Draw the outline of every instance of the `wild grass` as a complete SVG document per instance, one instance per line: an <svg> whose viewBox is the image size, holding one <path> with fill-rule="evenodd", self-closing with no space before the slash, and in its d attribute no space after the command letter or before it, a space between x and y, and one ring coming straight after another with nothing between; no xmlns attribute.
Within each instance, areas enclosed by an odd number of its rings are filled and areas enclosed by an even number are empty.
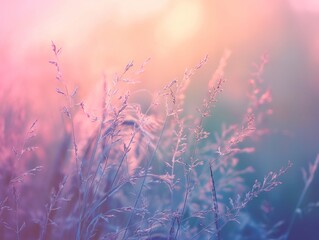
<svg viewBox="0 0 319 240"><path fill-rule="evenodd" d="M207 56L194 67L185 71L182 78L171 81L153 95L152 101L146 108L131 100L131 94L127 85L135 82L125 75L132 71L140 75L145 64L136 70L130 61L121 73L116 75L111 81L104 79L99 111L93 110L77 97L78 88L70 91L68 83L64 79L59 61L61 50L52 42L54 58L50 63L56 68L57 92L63 98L65 103L61 108L65 126L65 136L62 140L61 147L56 149L56 160L46 168L41 154L37 155L38 146L34 145L39 121L33 121L22 138L21 131L14 127L22 123L19 118L14 118L18 123L8 118L16 113L10 108L2 109L3 121L1 143L0 239L7 239L145 239L223 239L223 229L229 222L238 222L241 213L253 199L281 184L280 178L293 165L289 163L277 171L271 171L261 180L256 180L250 188L244 178L254 170L251 166L241 168L239 155L245 156L254 152L253 142L269 132L264 126L264 120L271 115L271 94L261 76L267 63L267 56L262 57L260 63L256 65L251 80L247 108L240 123L223 127L221 132L206 132L204 125L214 114L214 108L225 85L224 69L231 54L226 51L208 84L207 92L201 104L192 115L184 109L187 90L192 80L208 60ZM314 165L310 165L309 172L304 171L305 187L296 208L299 209L316 171L319 160L317 159ZM295 213L287 229L280 237L287 240L295 221ZM51 181L46 181L46 174L51 177ZM266 239L267 235L259 238Z"/></svg>

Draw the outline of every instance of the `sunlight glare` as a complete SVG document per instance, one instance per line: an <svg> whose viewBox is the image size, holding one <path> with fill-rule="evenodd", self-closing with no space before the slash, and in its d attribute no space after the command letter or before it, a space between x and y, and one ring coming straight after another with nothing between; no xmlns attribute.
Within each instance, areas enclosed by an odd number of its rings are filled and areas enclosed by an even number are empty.
<svg viewBox="0 0 319 240"><path fill-rule="evenodd" d="M157 30L157 37L160 42L167 41L167 44L175 45L194 36L197 31L200 27L202 20L202 11L203 11L201 2L196 1L178 1L170 10L168 13L163 16L162 21L160 21Z"/></svg>

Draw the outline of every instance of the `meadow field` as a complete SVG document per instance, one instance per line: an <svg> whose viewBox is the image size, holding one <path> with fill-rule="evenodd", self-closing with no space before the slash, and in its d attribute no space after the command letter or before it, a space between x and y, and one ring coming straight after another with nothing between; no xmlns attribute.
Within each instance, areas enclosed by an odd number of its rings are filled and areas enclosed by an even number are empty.
<svg viewBox="0 0 319 240"><path fill-rule="evenodd" d="M244 3L201 0L180 1L151 0L145 1L47 1L33 0L28 3L3 3L0 12L0 49L3 60L0 69L0 239L74 239L78 240L99 239L145 239L287 240L315 240L319 219L318 165L319 161L318 95L319 31L315 24L319 17L319 7L316 1L307 0L302 5L296 0L274 2L250 0Z"/></svg>

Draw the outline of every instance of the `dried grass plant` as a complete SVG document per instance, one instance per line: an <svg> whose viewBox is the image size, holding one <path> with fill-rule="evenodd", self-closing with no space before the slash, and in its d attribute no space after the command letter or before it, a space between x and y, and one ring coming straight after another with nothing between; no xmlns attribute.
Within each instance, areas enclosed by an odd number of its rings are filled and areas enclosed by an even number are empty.
<svg viewBox="0 0 319 240"><path fill-rule="evenodd" d="M172 81L154 94L151 102L146 110L130 99L132 94L126 86L135 82L126 75L130 72L141 73L146 63L136 70L130 61L121 73L117 75L110 81L104 78L99 110L94 110L77 96L78 89L70 90L68 83L64 80L59 60L61 50L52 42L52 47L55 59L49 62L56 68L57 92L66 102L61 108L66 131L61 147L56 149L57 157L50 169L43 169L40 158L35 155L35 162L29 152L38 151L33 142L38 122L34 121L26 132L21 148L16 146L18 133L14 133L8 121L9 112L2 111L5 117L1 132L1 148L0 239L75 239L79 240L102 239L222 239L224 226L230 222L239 221L241 211L255 198L263 192L267 192L281 184L280 177L291 167L291 163L276 172L270 172L261 180L256 180L249 189L244 177L253 171L252 167L240 168L238 154L251 154L255 149L248 144L268 132L263 126L264 119L271 115L271 94L261 77L268 58L263 56L250 81L249 103L242 121L238 124L223 127L220 133L211 133L206 131L204 125L208 117L214 117L214 107L225 85L224 70L231 52L226 51L208 84L207 93L195 114L191 115L185 111L185 100L187 96L187 90L192 80L208 60L207 56L196 66L185 71L183 77ZM297 205L299 207L316 171L318 163L318 157L316 163L311 165L309 175L304 171L306 186ZM284 237L288 239L295 218L294 216ZM41 181L44 177L43 172L50 173L52 181ZM32 162L30 169L23 162ZM14 146L13 151L7 149ZM239 194L245 190L246 194Z"/></svg>

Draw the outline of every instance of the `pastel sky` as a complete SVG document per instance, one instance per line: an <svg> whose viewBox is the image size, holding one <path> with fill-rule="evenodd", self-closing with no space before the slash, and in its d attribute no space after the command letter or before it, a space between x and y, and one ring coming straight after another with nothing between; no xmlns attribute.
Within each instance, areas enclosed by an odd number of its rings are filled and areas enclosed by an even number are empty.
<svg viewBox="0 0 319 240"><path fill-rule="evenodd" d="M46 62L51 57L50 46L51 39L63 48L64 70L71 75L72 81L80 82L89 88L104 72L111 74L125 66L128 61L133 60L137 63L141 63L150 56L153 60L146 78L153 82L169 81L173 77L179 76L184 69L193 65L207 53L212 57L211 66L216 62L225 48L230 48L233 53L244 61L252 62L265 51L278 52L284 43L288 43L287 32L298 31L302 30L305 40L312 50L312 60L318 62L318 44L318 33L314 36L307 32L310 23L304 28L298 26L298 21L307 21L319 8L317 1L313 0L301 1L297 0L283 1L258 1L249 0L244 2L232 1L225 2L204 0L196 1L141 0L137 1L122 0L94 1L62 1L34 0L30 1L3 1L0 14L1 49L3 62L1 69L2 81L18 82L23 77L25 81L32 81L42 77L48 73ZM289 17L293 18L294 22L287 22ZM51 75L46 75L47 80L41 81L48 81ZM246 66L241 64L237 68Z"/></svg>
<svg viewBox="0 0 319 240"><path fill-rule="evenodd" d="M265 74L277 100L278 110L287 108L300 89L312 97L318 91L319 61L319 30L317 24L319 20L319 5L317 0L247 1L177 0L141 0L137 1L127 0L87 1L81 0L55 1L43 0L15 1L3 0L0 6L0 48L1 54L0 75L0 86L4 94L31 104L37 113L41 112L54 102L56 85L54 68L47 62L53 58L51 47L51 41L62 47L61 64L65 79L72 85L78 85L80 94L85 98L91 95L104 73L110 79L114 73L119 72L132 60L137 67L150 57L151 60L141 78L144 87L153 90L163 86L174 78L180 78L186 68L194 66L208 53L209 57L208 64L198 74L194 82L193 95L195 103L204 89L225 49L229 49L232 54L225 72L228 83L225 95L232 101L244 98L252 62L258 62L260 56L266 52L270 57L269 70ZM283 114L282 118L290 118L287 114Z"/></svg>

